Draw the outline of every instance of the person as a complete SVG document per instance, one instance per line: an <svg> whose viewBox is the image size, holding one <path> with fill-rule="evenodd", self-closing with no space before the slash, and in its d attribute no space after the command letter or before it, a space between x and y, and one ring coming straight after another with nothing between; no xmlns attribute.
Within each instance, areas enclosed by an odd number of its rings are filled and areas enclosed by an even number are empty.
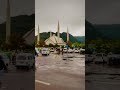
<svg viewBox="0 0 120 90"><path fill-rule="evenodd" d="M1 55L0 58L0 88L2 88L2 82L1 81L4 71L7 71L7 68L3 60L2 59Z"/></svg>

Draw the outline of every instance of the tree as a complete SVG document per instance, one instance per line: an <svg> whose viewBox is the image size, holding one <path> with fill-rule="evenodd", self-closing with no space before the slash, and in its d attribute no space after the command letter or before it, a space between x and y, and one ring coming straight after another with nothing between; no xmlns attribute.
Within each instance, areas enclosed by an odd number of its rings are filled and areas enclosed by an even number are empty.
<svg viewBox="0 0 120 90"><path fill-rule="evenodd" d="M69 47L72 47L72 42L70 41L68 41L67 44Z"/></svg>
<svg viewBox="0 0 120 90"><path fill-rule="evenodd" d="M24 48L26 46L25 41L25 39L24 38L20 36L15 33L13 34L9 37L9 44L8 42L9 49L15 50Z"/></svg>

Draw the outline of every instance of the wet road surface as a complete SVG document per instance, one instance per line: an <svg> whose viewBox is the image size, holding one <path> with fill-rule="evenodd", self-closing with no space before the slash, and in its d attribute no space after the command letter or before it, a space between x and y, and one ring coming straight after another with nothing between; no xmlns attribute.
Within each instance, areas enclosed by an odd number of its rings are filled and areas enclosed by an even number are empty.
<svg viewBox="0 0 120 90"><path fill-rule="evenodd" d="M35 81L36 79L35 87L36 89L34 90L41 90L39 89L44 90L85 90L85 60L84 55L76 54L75 53L74 57L69 56L71 55L73 56L73 54L69 54L68 57L70 58L66 58L67 55L65 53L64 56L55 54L51 54L48 56L41 56L40 54L40 56L36 58L36 68ZM63 59L64 57L64 61Z"/></svg>
<svg viewBox="0 0 120 90"><path fill-rule="evenodd" d="M85 79L86 83L85 81L86 85L86 90L120 90L120 67L116 66L110 66L106 64L87 64L85 65L86 71L86 81Z"/></svg>

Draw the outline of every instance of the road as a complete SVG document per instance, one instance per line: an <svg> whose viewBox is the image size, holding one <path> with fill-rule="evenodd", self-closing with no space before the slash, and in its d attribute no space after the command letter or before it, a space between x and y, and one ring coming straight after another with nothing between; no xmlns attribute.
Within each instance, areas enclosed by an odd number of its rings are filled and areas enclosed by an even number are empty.
<svg viewBox="0 0 120 90"><path fill-rule="evenodd" d="M64 60L63 61L63 57L62 55L52 54L48 55L50 56L41 56L40 54L40 56L36 58L36 64L35 81L35 90L41 90L39 89L44 90L85 90L85 59L84 55L76 54L70 54L66 55L64 54L64 57L68 56L70 58L64 58ZM73 57L69 56L71 55L75 57Z"/></svg>
<svg viewBox="0 0 120 90"><path fill-rule="evenodd" d="M74 54L64 55L64 57L62 55L52 54L48 55L50 56L42 56L36 57L36 69L35 71L31 69L32 70L28 70L30 71L23 69L17 70L14 65L9 65L8 69L8 73L4 73L4 75L0 76L0 81L2 81L2 88L0 88L0 90L85 90L85 62L84 58L85 59L84 55ZM70 57L72 56L76 56L74 58ZM69 58L65 58L68 56L69 56ZM64 58L64 60L62 59Z"/></svg>

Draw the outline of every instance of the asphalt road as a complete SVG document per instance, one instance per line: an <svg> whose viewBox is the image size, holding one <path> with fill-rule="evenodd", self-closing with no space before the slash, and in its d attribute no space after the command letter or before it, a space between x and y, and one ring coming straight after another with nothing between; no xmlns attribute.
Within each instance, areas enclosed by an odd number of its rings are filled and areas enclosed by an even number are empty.
<svg viewBox="0 0 120 90"><path fill-rule="evenodd" d="M48 56L43 56L39 55L39 57L36 57L36 64L35 81L35 90L85 90L85 60L84 55L76 54L70 54L66 55L68 54L60 55L55 54L51 54ZM65 57L70 57L68 58Z"/></svg>
<svg viewBox="0 0 120 90"><path fill-rule="evenodd" d="M17 70L14 65L9 65L8 72L9 73L5 73L1 76L0 77L0 81L2 81L2 88L0 88L0 90L85 90L85 59L84 55L76 54L72 54L66 55L68 54L63 55L51 54L48 56L42 56L36 57L36 69L35 71L31 69L32 70L28 70L30 71L23 69ZM70 58L65 58L68 57Z"/></svg>

